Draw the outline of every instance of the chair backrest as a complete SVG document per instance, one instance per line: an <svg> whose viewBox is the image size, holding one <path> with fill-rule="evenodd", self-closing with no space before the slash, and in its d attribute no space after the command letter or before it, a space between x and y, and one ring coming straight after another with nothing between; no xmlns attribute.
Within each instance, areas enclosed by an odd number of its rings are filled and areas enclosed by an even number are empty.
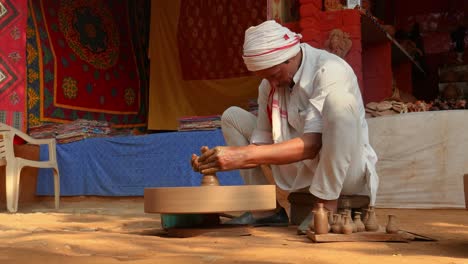
<svg viewBox="0 0 468 264"><path fill-rule="evenodd" d="M49 161L56 161L56 152L50 149L55 149L56 145L56 141L52 138L46 139L36 139L21 131L17 129L0 122L0 137L2 138L0 144L0 151L3 151L0 155L1 158L5 158L8 160L15 157L13 148L14 144L14 140L15 136L17 136L25 141L26 143L38 145L47 144L49 145ZM13 151L6 151L10 149ZM11 154L11 156L7 155Z"/></svg>
<svg viewBox="0 0 468 264"><path fill-rule="evenodd" d="M0 123L0 159L3 160L8 160L15 157L14 156L13 141L14 135L14 131L12 131L13 128L6 125L2 123Z"/></svg>
<svg viewBox="0 0 468 264"><path fill-rule="evenodd" d="M53 168L54 178L55 206L58 209L59 203L60 186L58 166L56 158L56 150L55 139L36 139L14 128L0 122L0 166L6 165L6 187L7 207L9 212L16 212L18 207L19 187L21 171L23 167L49 168ZM19 137L29 144L36 145L48 145L49 160L43 161L32 160L20 157L16 157L14 151L14 143L15 137Z"/></svg>
<svg viewBox="0 0 468 264"><path fill-rule="evenodd" d="M6 139L4 135L4 133L0 132L0 160L6 159Z"/></svg>
<svg viewBox="0 0 468 264"><path fill-rule="evenodd" d="M13 140L15 135L16 135L27 141L29 139L33 139L29 135L15 128L10 126L3 123L0 123L0 132L8 132L11 137L12 137L11 140Z"/></svg>

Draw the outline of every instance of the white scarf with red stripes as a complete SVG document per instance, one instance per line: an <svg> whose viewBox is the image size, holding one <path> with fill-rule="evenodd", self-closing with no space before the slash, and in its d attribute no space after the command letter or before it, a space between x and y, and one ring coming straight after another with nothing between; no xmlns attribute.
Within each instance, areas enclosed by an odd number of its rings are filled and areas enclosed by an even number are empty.
<svg viewBox="0 0 468 264"><path fill-rule="evenodd" d="M269 20L257 26L253 26L246 30L243 51L243 60L249 71L257 71L269 68L282 63L296 55L300 50L300 40L302 36L289 30L273 20Z"/></svg>

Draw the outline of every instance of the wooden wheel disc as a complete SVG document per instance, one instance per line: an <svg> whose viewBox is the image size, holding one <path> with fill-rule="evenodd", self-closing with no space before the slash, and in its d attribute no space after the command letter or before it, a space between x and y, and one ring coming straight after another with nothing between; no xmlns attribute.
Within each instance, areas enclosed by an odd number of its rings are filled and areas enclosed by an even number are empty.
<svg viewBox="0 0 468 264"><path fill-rule="evenodd" d="M146 213L216 213L245 211L270 210L276 208L276 200L275 185L248 185L244 186L211 186L189 187L144 188L144 209Z"/></svg>

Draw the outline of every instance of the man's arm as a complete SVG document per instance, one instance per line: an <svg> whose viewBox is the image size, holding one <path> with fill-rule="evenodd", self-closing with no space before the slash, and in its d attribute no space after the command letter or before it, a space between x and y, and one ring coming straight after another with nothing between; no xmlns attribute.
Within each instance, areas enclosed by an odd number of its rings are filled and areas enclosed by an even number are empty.
<svg viewBox="0 0 468 264"><path fill-rule="evenodd" d="M238 169L245 169L255 167L262 164L273 164L278 165L283 164L287 164L307 159L314 159L319 152L321 147L321 133L306 133L303 136L275 144L265 145L253 145L234 147L217 147L208 150L198 158L198 163L200 171L204 174L213 173L218 171L222 171Z"/></svg>
<svg viewBox="0 0 468 264"><path fill-rule="evenodd" d="M256 165L265 164L272 164L276 165L287 164L308 159L313 159L319 153L321 146L321 133L305 133L303 136L275 144L255 146L246 146L252 150L247 151L247 163L258 164Z"/></svg>

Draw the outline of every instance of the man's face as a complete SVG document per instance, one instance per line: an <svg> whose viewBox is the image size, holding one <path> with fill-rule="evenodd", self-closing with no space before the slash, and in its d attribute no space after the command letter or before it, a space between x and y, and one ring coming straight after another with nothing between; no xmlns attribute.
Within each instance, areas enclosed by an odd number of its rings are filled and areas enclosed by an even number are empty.
<svg viewBox="0 0 468 264"><path fill-rule="evenodd" d="M289 65L291 65L292 64L288 61L264 70L256 71L255 74L261 78L266 79L268 80L271 86L275 88L282 87L289 87L293 82L293 77L291 73L290 75Z"/></svg>

